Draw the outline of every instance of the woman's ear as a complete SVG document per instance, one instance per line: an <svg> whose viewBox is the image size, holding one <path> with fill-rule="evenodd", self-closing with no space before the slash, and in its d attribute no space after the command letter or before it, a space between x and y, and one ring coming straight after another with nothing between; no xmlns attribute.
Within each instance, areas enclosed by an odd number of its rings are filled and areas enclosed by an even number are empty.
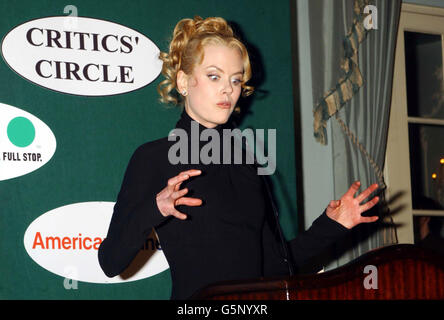
<svg viewBox="0 0 444 320"><path fill-rule="evenodd" d="M179 70L176 77L177 88L178 92L184 96L188 95L187 94L188 82L188 76L184 71L180 70Z"/></svg>

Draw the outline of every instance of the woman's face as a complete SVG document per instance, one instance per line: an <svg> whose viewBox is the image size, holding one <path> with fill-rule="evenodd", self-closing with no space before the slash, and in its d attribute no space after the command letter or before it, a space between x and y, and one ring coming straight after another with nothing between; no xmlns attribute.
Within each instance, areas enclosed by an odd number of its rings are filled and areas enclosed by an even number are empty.
<svg viewBox="0 0 444 320"><path fill-rule="evenodd" d="M236 49L221 45L208 45L204 47L204 57L203 61L200 65L196 65L191 75L187 75L183 72L179 70L178 77L178 83L181 93L184 89L188 92L185 98L185 109L189 116L207 128L213 128L220 124L226 123L232 112L238 100L242 90L241 84L243 73L243 61L240 52Z"/></svg>

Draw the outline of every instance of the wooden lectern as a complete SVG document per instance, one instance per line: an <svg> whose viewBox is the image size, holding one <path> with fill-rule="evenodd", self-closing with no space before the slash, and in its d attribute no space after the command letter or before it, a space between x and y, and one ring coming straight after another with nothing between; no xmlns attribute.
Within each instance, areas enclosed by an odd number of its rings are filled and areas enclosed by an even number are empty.
<svg viewBox="0 0 444 320"><path fill-rule="evenodd" d="M444 299L444 257L434 252L409 244L387 246L373 250L345 265L330 271L318 274L310 274L287 277L263 278L250 281L238 282L221 282L205 288L194 295L191 299L210 300L392 300L415 299Z"/></svg>

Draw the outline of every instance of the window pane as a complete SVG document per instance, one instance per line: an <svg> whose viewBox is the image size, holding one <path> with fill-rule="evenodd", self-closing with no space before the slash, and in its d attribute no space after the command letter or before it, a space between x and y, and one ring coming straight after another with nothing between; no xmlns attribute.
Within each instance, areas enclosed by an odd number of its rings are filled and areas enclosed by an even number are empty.
<svg viewBox="0 0 444 320"><path fill-rule="evenodd" d="M443 255L444 255L444 217L432 216L418 216L414 218L414 239L415 244L422 246L428 249L433 250Z"/></svg>
<svg viewBox="0 0 444 320"><path fill-rule="evenodd" d="M426 209L427 204L424 201L424 197L432 199L439 204L444 207L444 162L444 133L444 126L425 125L417 124L409 124L410 161L413 209Z"/></svg>
<svg viewBox="0 0 444 320"><path fill-rule="evenodd" d="M413 32L405 32L405 49L406 69L407 91L408 116L412 117L420 117L444 119L444 97L443 74L443 64L441 35L436 35Z"/></svg>

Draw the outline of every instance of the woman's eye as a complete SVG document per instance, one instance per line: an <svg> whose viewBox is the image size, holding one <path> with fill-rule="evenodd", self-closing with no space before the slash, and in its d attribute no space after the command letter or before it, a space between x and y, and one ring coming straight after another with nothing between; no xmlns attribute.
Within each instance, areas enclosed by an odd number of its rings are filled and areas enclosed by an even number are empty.
<svg viewBox="0 0 444 320"><path fill-rule="evenodd" d="M219 76L211 74L207 76L209 77L208 78L213 81L220 79L219 78Z"/></svg>
<svg viewBox="0 0 444 320"><path fill-rule="evenodd" d="M241 79L233 79L232 81L234 85L238 85L241 84L242 80L241 82Z"/></svg>

